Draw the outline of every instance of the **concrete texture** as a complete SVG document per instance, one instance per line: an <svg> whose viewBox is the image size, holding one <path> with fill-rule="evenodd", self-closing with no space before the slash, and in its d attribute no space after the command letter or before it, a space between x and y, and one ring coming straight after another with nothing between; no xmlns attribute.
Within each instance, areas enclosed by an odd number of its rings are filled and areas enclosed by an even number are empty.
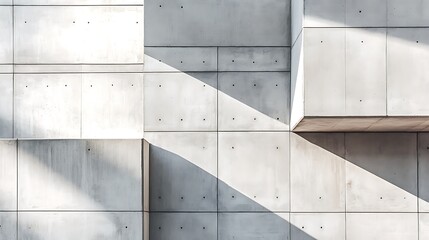
<svg viewBox="0 0 429 240"><path fill-rule="evenodd" d="M2 140L0 143L0 194L0 211L11 211L17 208L17 152L17 146L16 141L12 141ZM2 218L0 214L0 220L7 217L6 215ZM0 237L2 233L0 230Z"/></svg>
<svg viewBox="0 0 429 240"><path fill-rule="evenodd" d="M15 5L143 5L144 1L142 0L75 0L71 1L67 0L14 0Z"/></svg>
<svg viewBox="0 0 429 240"><path fill-rule="evenodd" d="M13 74L0 74L0 138L13 138Z"/></svg>
<svg viewBox="0 0 429 240"><path fill-rule="evenodd" d="M291 230L291 239L296 240L309 240L313 239L324 240L329 240L334 239L338 240L345 239L345 214L343 213L291 213L290 220L291 224L294 226Z"/></svg>
<svg viewBox="0 0 429 240"><path fill-rule="evenodd" d="M387 25L387 4L393 2L389 0L379 0L375 3L374 1L370 0L345 0L346 8L346 26L353 27L378 27Z"/></svg>
<svg viewBox="0 0 429 240"><path fill-rule="evenodd" d="M13 47L12 49L13 41L13 36L12 11L12 7L6 6L0 6L0 64L11 63L13 62Z"/></svg>
<svg viewBox="0 0 429 240"><path fill-rule="evenodd" d="M17 213L13 212L0 212L0 238L3 239L11 239L9 240L17 239L17 230L16 232L17 226Z"/></svg>
<svg viewBox="0 0 429 240"><path fill-rule="evenodd" d="M429 190L428 186L429 182L429 133L419 133L418 136L418 174L419 200L418 204L420 212L429 212Z"/></svg>

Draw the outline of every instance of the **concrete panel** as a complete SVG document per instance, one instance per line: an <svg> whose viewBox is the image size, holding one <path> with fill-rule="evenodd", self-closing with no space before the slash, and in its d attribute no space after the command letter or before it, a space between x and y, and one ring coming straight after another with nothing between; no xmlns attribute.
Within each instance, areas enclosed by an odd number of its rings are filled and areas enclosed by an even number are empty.
<svg viewBox="0 0 429 240"><path fill-rule="evenodd" d="M155 0L147 0L145 3L146 12L145 17L146 21L145 32L146 37L145 42L145 46L286 46L290 45L290 24L286 24L290 21L290 1L269 0L259 1L244 1L239 0L225 1L220 2L215 0L204 1L186 0L180 2L175 2L161 3Z"/></svg>
<svg viewBox="0 0 429 240"><path fill-rule="evenodd" d="M418 240L418 220L417 213L351 213L346 215L346 239L351 240L377 240L381 239L398 240Z"/></svg>
<svg viewBox="0 0 429 240"><path fill-rule="evenodd" d="M0 239L10 240L14 240L17 239L17 230L16 232L17 226L17 217L16 219L17 213L15 212L0 212Z"/></svg>
<svg viewBox="0 0 429 240"><path fill-rule="evenodd" d="M0 138L13 138L13 74L0 74Z"/></svg>
<svg viewBox="0 0 429 240"><path fill-rule="evenodd" d="M83 74L82 91L82 138L142 138L143 134L143 74Z"/></svg>
<svg viewBox="0 0 429 240"><path fill-rule="evenodd" d="M426 91L429 87L427 66L429 62L429 29L425 28L392 28L388 29L387 44L387 95L388 115L393 116L404 116L429 115L429 107L427 103L429 100L429 96Z"/></svg>
<svg viewBox="0 0 429 240"><path fill-rule="evenodd" d="M142 211L142 165L142 152L140 140L56 140L30 141L19 141L19 158L19 210L107 210L111 211L122 210Z"/></svg>
<svg viewBox="0 0 429 240"><path fill-rule="evenodd" d="M79 73L142 73L144 64L140 62L140 64L104 64L42 64L44 65L36 64L28 64L14 65L14 72L17 73Z"/></svg>
<svg viewBox="0 0 429 240"><path fill-rule="evenodd" d="M79 138L81 129L81 75L73 74L57 74L49 75L45 74L35 75L27 75L15 74L15 137L22 138Z"/></svg>
<svg viewBox="0 0 429 240"><path fill-rule="evenodd" d="M215 211L217 208L217 133L187 133L145 133L145 139L151 144L150 149L150 184L151 188L150 201L150 207L151 211Z"/></svg>
<svg viewBox="0 0 429 240"><path fill-rule="evenodd" d="M429 212L429 133L419 133L418 138L418 172L419 194L419 212Z"/></svg>
<svg viewBox="0 0 429 240"><path fill-rule="evenodd" d="M218 167L219 180L218 195L219 201L218 206L219 210L226 211L289 211L289 133L272 133L274 132L256 133L225 132L219 134L219 150Z"/></svg>
<svg viewBox="0 0 429 240"><path fill-rule="evenodd" d="M304 19L304 0L294 0L296 1L291 1L291 37L292 41L291 45L293 46L301 33L303 29Z"/></svg>
<svg viewBox="0 0 429 240"><path fill-rule="evenodd" d="M54 64L75 63L101 63L105 64L114 63L143 63L143 7L131 6L117 6L113 7L103 6L77 6L73 7L55 6L39 6L25 7L15 7L15 63L22 63Z"/></svg>
<svg viewBox="0 0 429 240"><path fill-rule="evenodd" d="M360 212L387 212L391 211L400 212L417 212L417 150L416 134L408 133L351 133L346 135L346 158L348 162L346 163L347 191L347 211Z"/></svg>
<svg viewBox="0 0 429 240"><path fill-rule="evenodd" d="M386 29L370 28L361 29L351 28L346 29L346 115L351 116L382 116L386 115Z"/></svg>
<svg viewBox="0 0 429 240"><path fill-rule="evenodd" d="M100 239L111 240L121 239L126 240L141 240L143 235L142 226L142 213L136 212L19 212L19 221L18 232L20 239L31 240L37 240L41 239L48 240L56 240L60 239L65 240L83 239L92 240Z"/></svg>
<svg viewBox="0 0 429 240"><path fill-rule="evenodd" d="M235 72L231 73L219 73L219 99L218 108L219 106L218 118L219 130L233 130L237 131L244 130L289 130L289 107L290 77L289 73L283 72L284 73L276 72L271 73L265 72L252 73L246 72Z"/></svg>
<svg viewBox="0 0 429 240"><path fill-rule="evenodd" d="M321 240L329 240L333 239L338 240L345 239L345 213L291 213L290 220L292 227L291 232L291 240L312 240L316 239Z"/></svg>
<svg viewBox="0 0 429 240"><path fill-rule="evenodd" d="M149 74L144 74L144 89L145 131L193 131L216 130L217 126L217 73L157 73Z"/></svg>
<svg viewBox="0 0 429 240"><path fill-rule="evenodd" d="M219 71L290 71L290 48L280 47L220 47L219 50Z"/></svg>
<svg viewBox="0 0 429 240"><path fill-rule="evenodd" d="M289 224L289 213L220 213L218 221L218 240L255 240L259 239L282 240L289 240L289 233L290 229Z"/></svg>
<svg viewBox="0 0 429 240"><path fill-rule="evenodd" d="M0 6L0 64L8 63L12 63L13 61L13 26L12 7L4 6Z"/></svg>
<svg viewBox="0 0 429 240"><path fill-rule="evenodd" d="M163 240L199 240L203 239L208 240L217 240L217 213L150 213L150 239Z"/></svg>
<svg viewBox="0 0 429 240"><path fill-rule="evenodd" d="M382 0L375 1L371 0L346 0L346 26L351 27L382 27L387 26L387 3L392 1Z"/></svg>
<svg viewBox="0 0 429 240"><path fill-rule="evenodd" d="M401 0L389 0L387 5L388 7L388 27L404 27L417 26L415 27L429 26L429 2L425 0L409 0L405 1Z"/></svg>
<svg viewBox="0 0 429 240"><path fill-rule="evenodd" d="M12 0L0 0L0 5L12 5Z"/></svg>
<svg viewBox="0 0 429 240"><path fill-rule="evenodd" d="M304 22L304 27L344 27L346 18L346 0L304 0L305 17Z"/></svg>
<svg viewBox="0 0 429 240"><path fill-rule="evenodd" d="M190 47L145 47L145 64L144 68L146 72L167 72L190 71L217 71L217 48L213 47L200 47L196 48Z"/></svg>
<svg viewBox="0 0 429 240"><path fill-rule="evenodd" d="M305 55L304 63L305 79L305 116L341 116L345 114L345 38L346 28L317 29L305 29L304 47ZM326 2L325 0L319 2Z"/></svg>
<svg viewBox="0 0 429 240"><path fill-rule="evenodd" d="M142 0L72 0L74 1L68 0L14 0L14 4L17 5L143 5L144 1Z"/></svg>
<svg viewBox="0 0 429 240"><path fill-rule="evenodd" d="M0 211L9 210L16 210L17 196L17 160L16 147L17 149L16 141L0 141L0 204ZM2 231L0 231L0 238L2 235ZM0 214L0 222L2 218Z"/></svg>
<svg viewBox="0 0 429 240"><path fill-rule="evenodd" d="M304 97L305 99L304 92L305 87L304 78L304 57L303 38L304 32L302 32L293 46L291 51L291 87L290 106L291 110L290 125L290 129L293 130L298 124L304 116Z"/></svg>
<svg viewBox="0 0 429 240"><path fill-rule="evenodd" d="M296 212L345 212L345 161L344 134L338 133L324 134L326 133L309 133L305 134L291 134L291 194L291 211Z"/></svg>
<svg viewBox="0 0 429 240"><path fill-rule="evenodd" d="M429 239L429 214L427 213L420 213L419 216L419 239Z"/></svg>

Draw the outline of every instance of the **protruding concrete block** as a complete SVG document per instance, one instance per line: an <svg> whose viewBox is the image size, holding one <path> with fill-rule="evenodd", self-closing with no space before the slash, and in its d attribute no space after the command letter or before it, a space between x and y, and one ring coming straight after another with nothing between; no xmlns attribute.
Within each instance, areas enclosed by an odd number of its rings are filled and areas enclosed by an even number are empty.
<svg viewBox="0 0 429 240"><path fill-rule="evenodd" d="M346 0L304 0L305 5L304 6L305 11L304 22L304 27L344 27L346 19Z"/></svg>
<svg viewBox="0 0 429 240"><path fill-rule="evenodd" d="M17 198L17 145L16 141L0 141L0 211L10 210L16 210ZM0 231L0 236L2 236L2 231Z"/></svg>
<svg viewBox="0 0 429 240"><path fill-rule="evenodd" d="M14 0L15 4L18 5L143 5L144 1L145 0L72 0L74 1L66 0Z"/></svg>
<svg viewBox="0 0 429 240"><path fill-rule="evenodd" d="M429 26L429 16L428 14L429 10L429 6L425 0L409 0L405 1L399 0L387 0L388 11L387 9L388 15L388 27L408 27L412 26L419 27L425 27Z"/></svg>
<svg viewBox="0 0 429 240"><path fill-rule="evenodd" d="M42 74L33 75L27 74L15 74L15 137L22 138L79 138L81 129L81 75L75 74L50 74L52 75Z"/></svg>
<svg viewBox="0 0 429 240"><path fill-rule="evenodd" d="M16 232L17 226L17 213L15 212L0 212L0 239L11 240L16 240L17 238L17 230Z"/></svg>
<svg viewBox="0 0 429 240"><path fill-rule="evenodd" d="M290 75L284 72L262 73L234 72L232 73L219 73L219 117L218 122L220 131L229 130L239 131L254 130L289 130L289 109Z"/></svg>
<svg viewBox="0 0 429 240"><path fill-rule="evenodd" d="M392 2L389 0L380 0L376 1L368 0L346 0L346 27L383 27L387 26L387 2Z"/></svg>
<svg viewBox="0 0 429 240"><path fill-rule="evenodd" d="M290 71L290 48L282 47L220 47L219 50L219 71Z"/></svg>
<svg viewBox="0 0 429 240"><path fill-rule="evenodd" d="M104 64L125 63L132 64L143 63L143 6L76 6L72 7L62 6L20 6L15 8L15 46L15 62L23 64L34 63L40 64L89 63L100 63Z"/></svg>
<svg viewBox="0 0 429 240"><path fill-rule="evenodd" d="M416 134L410 133L351 133L346 135L346 157L347 161L346 166L347 188L347 211L358 212L417 212L417 150Z"/></svg>
<svg viewBox="0 0 429 240"><path fill-rule="evenodd" d="M169 72L192 71L217 71L217 47L145 47L145 72Z"/></svg>
<svg viewBox="0 0 429 240"><path fill-rule="evenodd" d="M98 210L121 211L142 211L142 152L140 140L40 140L33 141L25 140L20 142L18 151L19 157L19 210Z"/></svg>
<svg viewBox="0 0 429 240"><path fill-rule="evenodd" d="M8 63L12 63L13 61L13 20L12 7L8 6L0 6L0 64ZM3 3L6 4L8 3Z"/></svg>
<svg viewBox="0 0 429 240"><path fill-rule="evenodd" d="M290 217L291 227L291 239L294 240L331 240L333 239L338 240L345 239L345 213L291 213Z"/></svg>
<svg viewBox="0 0 429 240"><path fill-rule="evenodd" d="M84 74L82 84L82 138L142 138L143 134L143 74Z"/></svg>
<svg viewBox="0 0 429 240"><path fill-rule="evenodd" d="M344 134L340 133L305 133L299 135L295 134L291 134L291 172L291 211L296 212L345 212L345 159Z"/></svg>
<svg viewBox="0 0 429 240"><path fill-rule="evenodd" d="M217 213L150 213L150 239L165 240L169 240L173 239L178 240L199 240L203 239L208 240L217 240Z"/></svg>
<svg viewBox="0 0 429 240"><path fill-rule="evenodd" d="M13 136L13 74L0 74L0 138L12 138Z"/></svg>
<svg viewBox="0 0 429 240"><path fill-rule="evenodd" d="M144 75L144 87L145 131L213 131L217 129L217 73L149 73Z"/></svg>
<svg viewBox="0 0 429 240"><path fill-rule="evenodd" d="M385 239L394 240L418 240L418 218L417 213L349 213L346 217L346 239L351 240L360 240L364 239L371 240Z"/></svg>
<svg viewBox="0 0 429 240"><path fill-rule="evenodd" d="M289 222L289 213L219 213L218 226L218 240L245 240L256 239L285 240L289 240L289 233L290 229Z"/></svg>
<svg viewBox="0 0 429 240"><path fill-rule="evenodd" d="M429 212L429 133L418 133L418 168L419 202L419 212ZM429 225L429 220L428 223Z"/></svg>
<svg viewBox="0 0 429 240"><path fill-rule="evenodd" d="M219 134L219 184L218 196L219 200L219 210L224 211L262 211L266 212L285 211L289 211L289 133L285 132L267 132L261 133L225 132Z"/></svg>
<svg viewBox="0 0 429 240"><path fill-rule="evenodd" d="M189 133L145 133L145 139L151 144L150 149L150 183L151 187L150 204L151 211L215 211L217 208L217 133L187 132Z"/></svg>
<svg viewBox="0 0 429 240"><path fill-rule="evenodd" d="M346 29L346 94L346 115L351 116L386 116L386 30L377 28L365 28L361 29L353 28ZM373 1L370 2L375 4Z"/></svg>
<svg viewBox="0 0 429 240"><path fill-rule="evenodd" d="M114 240L118 239L129 240L141 240L143 235L142 212L19 212L19 219L18 232L20 239L33 240L43 239L46 240L56 240L61 239L65 240L84 239L93 240L97 239Z"/></svg>

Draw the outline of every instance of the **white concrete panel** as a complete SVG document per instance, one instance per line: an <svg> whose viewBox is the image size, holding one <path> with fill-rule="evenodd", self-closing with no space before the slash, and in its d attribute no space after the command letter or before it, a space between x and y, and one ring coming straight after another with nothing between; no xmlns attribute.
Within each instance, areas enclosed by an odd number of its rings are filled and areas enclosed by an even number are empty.
<svg viewBox="0 0 429 240"><path fill-rule="evenodd" d="M427 67L429 63L429 29L425 28L392 28L388 29L387 44L387 97L388 115L393 116L404 116L429 115L429 107L427 103L429 100L429 95L426 93L429 86Z"/></svg>
<svg viewBox="0 0 429 240"><path fill-rule="evenodd" d="M144 1L145 0L14 0L14 4L17 5L143 5Z"/></svg>
<svg viewBox="0 0 429 240"><path fill-rule="evenodd" d="M232 130L236 131L245 130L289 130L289 107L290 77L289 73L283 72L271 72L273 73L263 72L254 73L246 72L228 72L219 73L219 94L218 109L219 107L218 118L219 130Z"/></svg>
<svg viewBox="0 0 429 240"><path fill-rule="evenodd" d="M137 211L142 210L142 157L141 140L39 140L33 141L19 141L19 166L18 170L19 182L19 210L82 210Z"/></svg>
<svg viewBox="0 0 429 240"><path fill-rule="evenodd" d="M419 194L419 212L429 212L429 133L419 133L418 138L418 172Z"/></svg>
<svg viewBox="0 0 429 240"><path fill-rule="evenodd" d="M20 239L31 240L36 240L40 239L49 240L56 240L60 239L65 240L85 239L90 240L104 239L105 240L141 240L143 235L142 220L142 213L136 212L19 212L19 218L18 233Z"/></svg>
<svg viewBox="0 0 429 240"><path fill-rule="evenodd" d="M311 240L315 239L320 240L331 240L333 239L338 240L345 239L345 213L291 213L290 218L291 226L291 240Z"/></svg>
<svg viewBox="0 0 429 240"><path fill-rule="evenodd" d="M12 63L13 59L13 22L12 7L6 6L0 6L0 64L8 63Z"/></svg>
<svg viewBox="0 0 429 240"><path fill-rule="evenodd" d="M351 240L378 240L382 239L397 240L418 240L418 218L417 213L351 213L346 215L346 239Z"/></svg>
<svg viewBox="0 0 429 240"><path fill-rule="evenodd" d="M381 116L386 115L386 30L377 28L348 28L346 31L346 115L351 116Z"/></svg>
<svg viewBox="0 0 429 240"><path fill-rule="evenodd" d="M429 214L427 213L420 213L419 216L419 239L429 239Z"/></svg>
<svg viewBox="0 0 429 240"><path fill-rule="evenodd" d="M54 64L69 63L101 63L105 64L116 63L143 63L143 7L131 6L117 6L113 7L103 6L76 6L72 7L58 6L23 6L15 8L15 63L22 63Z"/></svg>
<svg viewBox="0 0 429 240"><path fill-rule="evenodd" d="M304 48L305 54L304 58L305 84L305 116L341 116L345 114L345 38L346 28L314 28L312 29L305 29Z"/></svg>
<svg viewBox="0 0 429 240"><path fill-rule="evenodd" d="M0 138L13 138L13 74L0 74Z"/></svg>
<svg viewBox="0 0 429 240"><path fill-rule="evenodd" d="M16 141L0 141L0 211L9 210L16 210L17 198L17 153L16 155L17 149ZM0 237L2 233L0 230ZM1 222L1 216L0 219Z"/></svg>
<svg viewBox="0 0 429 240"><path fill-rule="evenodd" d="M383 27L387 26L387 2L392 2L389 0L379 0L375 1L371 0L346 0L346 27Z"/></svg>
<svg viewBox="0 0 429 240"><path fill-rule="evenodd" d="M15 137L22 138L79 138L81 129L81 75L75 74L53 74L27 75L15 74Z"/></svg>
<svg viewBox="0 0 429 240"><path fill-rule="evenodd" d="M209 240L217 240L217 213L150 213L150 239L163 240L202 240L200 239Z"/></svg>
<svg viewBox="0 0 429 240"><path fill-rule="evenodd" d="M82 91L82 138L142 138L143 134L143 74L83 74Z"/></svg>
<svg viewBox="0 0 429 240"><path fill-rule="evenodd" d="M289 132L280 133L268 132L262 133L224 132L219 134L219 154L218 161L219 186L218 194L219 202L218 204L219 210L226 211L289 211Z"/></svg>
<svg viewBox="0 0 429 240"><path fill-rule="evenodd" d="M304 25L306 27L344 27L346 18L346 0L304 0L304 10L305 8Z"/></svg>
<svg viewBox="0 0 429 240"><path fill-rule="evenodd" d="M304 80L304 55L303 40L304 30L299 36L297 40L293 46L291 52L291 87L290 106L291 110L290 125L290 129L293 130L298 124L304 116L304 89L305 85Z"/></svg>
<svg viewBox="0 0 429 240"><path fill-rule="evenodd" d="M290 48L282 47L220 47L219 50L219 71L290 71Z"/></svg>
<svg viewBox="0 0 429 240"><path fill-rule="evenodd" d="M345 161L344 134L340 133L305 133L303 134L291 134L291 172L291 211L296 212L345 212Z"/></svg>
<svg viewBox="0 0 429 240"><path fill-rule="evenodd" d="M144 75L144 87L145 131L199 131L216 130L217 126L217 73L149 73Z"/></svg>
<svg viewBox="0 0 429 240"><path fill-rule="evenodd" d="M0 0L0 5L12 5L12 0Z"/></svg>
<svg viewBox="0 0 429 240"><path fill-rule="evenodd" d="M429 26L429 1L425 0L409 0L405 1L401 0L388 0L388 27L404 27L417 26L415 27Z"/></svg>
<svg viewBox="0 0 429 240"><path fill-rule="evenodd" d="M290 45L290 12L289 1L270 0L258 1L248 1L236 0L219 2L214 0L204 1L186 0L179 2L161 2L154 0L147 0L145 3L146 13L145 18L147 22L145 29L145 33L146 37L145 42L145 46L286 46Z"/></svg>
<svg viewBox="0 0 429 240"><path fill-rule="evenodd" d="M44 74L52 73L139 73L143 72L143 63L139 64L124 64L126 65L118 64L42 64L44 65L36 64L18 64L14 65L14 73L46 73Z"/></svg>
<svg viewBox="0 0 429 240"><path fill-rule="evenodd" d="M358 212L417 212L417 138L416 134L410 133L351 133L346 135L346 155L347 211Z"/></svg>
<svg viewBox="0 0 429 240"><path fill-rule="evenodd" d="M150 184L151 188L150 203L151 211L215 211L217 208L217 133L204 133L200 132L174 133L145 133L145 139L151 144L150 149Z"/></svg>
<svg viewBox="0 0 429 240"><path fill-rule="evenodd" d="M15 212L0 212L0 239L10 240L14 240L17 239L17 234L16 228L17 230L17 217L16 219L17 213Z"/></svg>
<svg viewBox="0 0 429 240"><path fill-rule="evenodd" d="M191 71L217 71L217 47L145 47L145 64L144 68L146 72L168 72Z"/></svg>
<svg viewBox="0 0 429 240"><path fill-rule="evenodd" d="M289 222L289 213L219 213L218 218L218 240L255 240L259 239L282 240L289 240L289 233L290 229Z"/></svg>

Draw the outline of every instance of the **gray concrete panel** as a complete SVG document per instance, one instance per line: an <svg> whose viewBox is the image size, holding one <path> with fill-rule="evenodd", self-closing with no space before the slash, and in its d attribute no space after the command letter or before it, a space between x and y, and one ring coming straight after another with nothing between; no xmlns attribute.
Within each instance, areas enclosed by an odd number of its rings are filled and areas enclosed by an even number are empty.
<svg viewBox="0 0 429 240"><path fill-rule="evenodd" d="M218 195L219 201L218 206L221 211L289 211L289 133L275 133L271 132L259 133L225 132L219 134L219 148L218 167L219 180Z"/></svg>
<svg viewBox="0 0 429 240"><path fill-rule="evenodd" d="M124 210L142 211L142 179L141 172L142 153L141 140L42 140L28 141L19 141L19 166L18 170L19 180L19 210L107 210L111 211Z"/></svg>
<svg viewBox="0 0 429 240"><path fill-rule="evenodd" d="M217 126L217 73L149 73L144 75L144 87L145 131L199 131L216 130Z"/></svg>
<svg viewBox="0 0 429 240"><path fill-rule="evenodd" d="M305 29L304 36L304 48L305 96L305 116L341 116L345 114L345 40L346 28L331 28L327 29L323 28L313 28L311 29Z"/></svg>
<svg viewBox="0 0 429 240"><path fill-rule="evenodd" d="M220 47L219 50L219 71L290 71L290 48L282 47Z"/></svg>
<svg viewBox="0 0 429 240"><path fill-rule="evenodd" d="M13 138L13 74L0 74L0 138Z"/></svg>
<svg viewBox="0 0 429 240"><path fill-rule="evenodd" d="M23 6L15 8L15 63L22 63L54 64L69 63L143 63L143 7L131 6L112 7L102 6L76 6L72 7L56 6Z"/></svg>
<svg viewBox="0 0 429 240"><path fill-rule="evenodd" d="M17 213L15 212L0 212L0 239L11 240L16 240L17 238L17 230L16 232L17 226Z"/></svg>
<svg viewBox="0 0 429 240"><path fill-rule="evenodd" d="M346 215L346 239L351 240L378 240L382 239L397 240L418 240L418 218L417 213L351 213Z"/></svg>
<svg viewBox="0 0 429 240"><path fill-rule="evenodd" d="M144 1L145 0L14 0L14 4L17 5L143 5Z"/></svg>
<svg viewBox="0 0 429 240"><path fill-rule="evenodd" d="M0 6L0 64L7 63L12 63L13 59L13 26L12 7L6 6Z"/></svg>
<svg viewBox="0 0 429 240"><path fill-rule="evenodd" d="M401 0L388 0L388 5L387 3L388 9L388 27L406 27L415 26L419 27L424 26L429 26L429 2L426 0L409 0L405 1Z"/></svg>
<svg viewBox="0 0 429 240"><path fill-rule="evenodd" d="M151 144L150 149L150 211L215 211L217 208L217 133L187 132L189 133L145 133L145 139Z"/></svg>
<svg viewBox="0 0 429 240"><path fill-rule="evenodd" d="M387 2L392 2L389 0L380 0L376 1L370 0L346 0L346 27L382 27L387 26Z"/></svg>
<svg viewBox="0 0 429 240"><path fill-rule="evenodd" d="M346 0L304 0L304 10L305 8L304 25L306 27L344 27L346 18Z"/></svg>
<svg viewBox="0 0 429 240"><path fill-rule="evenodd" d="M192 47L145 47L145 64L144 68L146 72L167 72L190 71L217 71L217 47L200 47L196 48Z"/></svg>
<svg viewBox="0 0 429 240"><path fill-rule="evenodd" d="M345 212L345 159L344 134L340 133L333 133L329 134L323 133L305 133L303 134L291 134L291 172L291 211L296 212Z"/></svg>
<svg viewBox="0 0 429 240"><path fill-rule="evenodd" d="M19 239L26 240L37 240L41 239L48 240L73 240L77 239L96 240L102 239L109 240L141 240L143 235L142 220L142 212L19 212L19 224L18 229Z"/></svg>
<svg viewBox="0 0 429 240"><path fill-rule="evenodd" d="M351 116L382 116L386 115L386 29L370 28L361 29L353 28L348 28L346 32L346 115Z"/></svg>
<svg viewBox="0 0 429 240"><path fill-rule="evenodd" d="M419 212L429 212L429 133L419 133L418 138L418 172L419 194Z"/></svg>
<svg viewBox="0 0 429 240"><path fill-rule="evenodd" d="M301 33L303 29L304 17L304 0L293 0L295 1L291 1L291 37L292 41L291 45L293 46L295 43L298 37Z"/></svg>
<svg viewBox="0 0 429 240"><path fill-rule="evenodd" d="M429 48L426 47L429 42L429 29L425 28L388 28L387 45L387 104L388 108L387 112L389 116L404 116L429 115L429 107L427 103L429 100L429 96L426 91L429 87L427 66L429 61Z"/></svg>
<svg viewBox="0 0 429 240"><path fill-rule="evenodd" d="M345 213L291 213L290 218L291 225L293 226L291 229L291 240L311 240L315 239L320 240L331 240L333 239L338 240L345 239Z"/></svg>
<svg viewBox="0 0 429 240"><path fill-rule="evenodd" d="M0 211L9 210L16 210L17 198L17 153L16 155L17 149L16 141L0 141ZM0 237L2 233L0 230Z"/></svg>
<svg viewBox="0 0 429 240"><path fill-rule="evenodd" d="M82 138L142 138L143 134L143 74L84 74L82 84Z"/></svg>
<svg viewBox="0 0 429 240"><path fill-rule="evenodd" d="M187 0L180 2L167 2L165 3L154 0L147 0L145 3L146 13L145 17L146 21L145 32L146 37L145 42L145 46L286 46L290 45L290 23L290 12L289 1L274 0L254 1L246 1L236 0L219 2L214 0L204 1Z"/></svg>
<svg viewBox="0 0 429 240"><path fill-rule="evenodd" d="M12 0L0 0L0 5L12 5Z"/></svg>
<svg viewBox="0 0 429 240"><path fill-rule="evenodd" d="M416 134L410 133L351 133L346 135L346 157L347 211L358 212L417 212L417 138Z"/></svg>
<svg viewBox="0 0 429 240"><path fill-rule="evenodd" d="M150 213L150 239L163 240L202 240L200 239L209 240L217 240L217 213Z"/></svg>
<svg viewBox="0 0 429 240"><path fill-rule="evenodd" d="M15 137L22 138L79 138L81 129L81 75L75 74L53 74L27 75L15 74L15 94L14 98L15 104Z"/></svg>
<svg viewBox="0 0 429 240"><path fill-rule="evenodd" d="M246 72L235 72L227 73L219 73L219 85L218 118L219 130L232 130L236 131L245 130L289 130L289 108L290 74L285 72L275 72L271 73L265 72L252 73Z"/></svg>
<svg viewBox="0 0 429 240"><path fill-rule="evenodd" d="M289 213L219 213L218 220L218 240L255 240L259 239L282 240L289 240L289 233L290 229L289 224Z"/></svg>

